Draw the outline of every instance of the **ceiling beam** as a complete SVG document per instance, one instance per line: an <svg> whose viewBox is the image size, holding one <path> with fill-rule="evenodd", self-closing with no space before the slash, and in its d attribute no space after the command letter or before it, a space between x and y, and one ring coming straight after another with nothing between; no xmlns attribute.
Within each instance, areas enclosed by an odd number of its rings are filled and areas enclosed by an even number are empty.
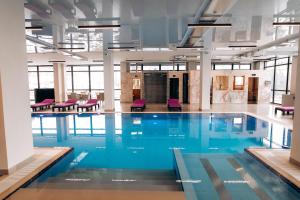
<svg viewBox="0 0 300 200"><path fill-rule="evenodd" d="M197 23L198 23L200 19L204 14L204 13L207 9L211 3L213 1L211 0L204 0L200 7L198 9L193 19L192 23L196 24ZM186 31L184 36L182 40L181 41L178 46L181 47L185 45L192 34L193 33L193 29L192 27L188 27L187 31Z"/></svg>
<svg viewBox="0 0 300 200"><path fill-rule="evenodd" d="M296 33L292 34L282 38L280 38L271 42L265 44L257 47L255 48L251 48L251 50L247 50L242 52L237 55L240 56L246 56L251 53L258 52L258 51L266 49L280 44L286 42L300 38L299 37L299 33Z"/></svg>

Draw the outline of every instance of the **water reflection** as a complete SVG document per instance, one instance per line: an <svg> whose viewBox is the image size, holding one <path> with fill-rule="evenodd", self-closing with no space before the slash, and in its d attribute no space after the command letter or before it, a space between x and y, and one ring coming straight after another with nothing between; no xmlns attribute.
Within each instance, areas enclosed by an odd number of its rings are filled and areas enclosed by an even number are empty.
<svg viewBox="0 0 300 200"><path fill-rule="evenodd" d="M276 148L289 147L291 143L291 132L287 129L280 125L274 124L270 124L266 122L244 114L118 114L92 114L69 115L63 114L33 115L32 122L34 141L35 146L69 146L74 147L75 156L80 159L74 161L78 167L149 168L172 168L172 155L171 150L177 148L187 153L240 153L244 151L244 148L256 146L259 147Z"/></svg>

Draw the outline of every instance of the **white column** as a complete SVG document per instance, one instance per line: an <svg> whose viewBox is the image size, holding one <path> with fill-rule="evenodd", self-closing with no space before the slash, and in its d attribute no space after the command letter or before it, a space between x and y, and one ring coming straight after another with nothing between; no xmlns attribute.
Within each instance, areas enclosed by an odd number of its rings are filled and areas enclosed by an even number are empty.
<svg viewBox="0 0 300 200"><path fill-rule="evenodd" d="M114 67L112 51L107 50L108 46L108 42L109 43L113 42L113 31L111 30L104 30L103 33L103 52L104 72L104 110L107 111L113 111L115 107L114 100ZM112 17L113 11L113 1L111 0L106 0L108 1L103 1L103 16L108 17Z"/></svg>
<svg viewBox="0 0 300 200"><path fill-rule="evenodd" d="M65 69L64 64L60 63L55 63L53 64L54 74L54 82L55 98L55 102L62 102L66 100L66 94L65 73Z"/></svg>
<svg viewBox="0 0 300 200"><path fill-rule="evenodd" d="M17 0L0 0L0 27L2 27L0 30L0 76L0 171L3 173L9 173L19 166L33 155L33 143L31 125L31 119L30 108L28 79L25 35L24 2Z"/></svg>
<svg viewBox="0 0 300 200"><path fill-rule="evenodd" d="M296 76L296 86L295 93L296 97L295 102L295 111L293 125L292 145L290 159L290 161L300 166L300 70L298 70L296 70L297 75ZM298 56L297 67L299 69L300 67L300 56ZM299 33L299 37L298 46L300 47L300 35ZM298 55L300 55L300 49L299 47L298 50Z"/></svg>
<svg viewBox="0 0 300 200"><path fill-rule="evenodd" d="M105 111L113 111L115 107L114 102L114 68L112 56L110 51L104 50L103 56L104 66L104 107ZM106 33L103 34L106 35Z"/></svg>
<svg viewBox="0 0 300 200"><path fill-rule="evenodd" d="M210 110L210 96L211 76L211 50L212 36L212 32L211 30L206 33L206 34L204 38L204 47L206 51L202 52L201 51L200 60L200 67L201 65L200 72L200 92L199 96L200 100L200 110Z"/></svg>
<svg viewBox="0 0 300 200"><path fill-rule="evenodd" d="M296 88L296 84L297 76L296 78L297 72L298 60L298 56L293 56L292 63L292 68L290 69L291 71L291 79L290 83L291 83L290 89L290 93L293 94L295 94Z"/></svg>

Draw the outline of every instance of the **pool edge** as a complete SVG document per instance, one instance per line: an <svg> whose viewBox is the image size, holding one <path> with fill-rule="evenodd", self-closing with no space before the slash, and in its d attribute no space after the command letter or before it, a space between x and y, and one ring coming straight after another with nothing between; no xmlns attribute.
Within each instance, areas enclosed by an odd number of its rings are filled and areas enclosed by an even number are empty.
<svg viewBox="0 0 300 200"><path fill-rule="evenodd" d="M259 156L249 150L254 149L258 149L256 148L244 148L245 152L247 153L256 160L260 162L262 164L268 169L276 175L283 181L292 187L298 192L300 192L300 187L299 187L292 181L279 171L274 168L271 164L269 164Z"/></svg>
<svg viewBox="0 0 300 200"><path fill-rule="evenodd" d="M54 149L59 148L57 149L62 149L62 151L58 153L46 162L37 167L38 168L30 172L23 178L16 183L10 186L9 187L9 188L0 193L0 199L7 199L21 188L29 184L34 181L34 180L40 176L46 171L53 166L62 159L74 150L72 147L63 147L65 148L55 147L51 148L47 147L39 147L39 149Z"/></svg>

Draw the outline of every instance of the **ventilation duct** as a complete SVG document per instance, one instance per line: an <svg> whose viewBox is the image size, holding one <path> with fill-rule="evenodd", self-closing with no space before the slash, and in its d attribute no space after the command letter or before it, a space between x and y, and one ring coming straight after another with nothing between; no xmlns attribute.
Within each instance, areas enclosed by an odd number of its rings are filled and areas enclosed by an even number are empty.
<svg viewBox="0 0 300 200"><path fill-rule="evenodd" d="M49 0L48 2L50 6L54 8L54 9L58 11L67 19L74 19L76 12L75 8L73 6L69 1L63 0Z"/></svg>
<svg viewBox="0 0 300 200"><path fill-rule="evenodd" d="M37 0L28 0L24 3L24 7L32 11L38 15L43 18L49 18L51 16L52 12L52 11L48 6Z"/></svg>
<svg viewBox="0 0 300 200"><path fill-rule="evenodd" d="M74 0L74 4L82 11L87 18L91 18L92 19L96 18L97 14L97 9L96 9L93 1L91 0Z"/></svg>

